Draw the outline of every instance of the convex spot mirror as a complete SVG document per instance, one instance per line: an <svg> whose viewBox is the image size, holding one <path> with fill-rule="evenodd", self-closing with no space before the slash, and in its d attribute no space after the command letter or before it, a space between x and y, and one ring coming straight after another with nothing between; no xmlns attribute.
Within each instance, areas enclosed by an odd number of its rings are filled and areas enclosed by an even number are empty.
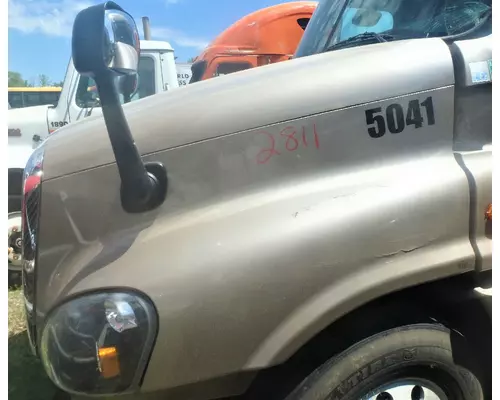
<svg viewBox="0 0 500 400"><path fill-rule="evenodd" d="M140 51L140 40L134 19L117 4L110 1L98 5L89 7L78 14L73 25L72 48L72 53L75 69L82 75L96 77L111 74L126 75L137 74Z"/></svg>

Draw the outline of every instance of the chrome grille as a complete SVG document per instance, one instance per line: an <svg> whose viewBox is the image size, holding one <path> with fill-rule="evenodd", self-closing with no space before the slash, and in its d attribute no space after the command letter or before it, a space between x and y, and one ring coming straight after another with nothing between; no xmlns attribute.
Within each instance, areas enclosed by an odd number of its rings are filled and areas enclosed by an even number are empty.
<svg viewBox="0 0 500 400"><path fill-rule="evenodd" d="M44 151L43 145L40 145L32 154L24 170L22 209L21 215L22 219L22 282L25 307L25 311L28 335L32 349L35 350L36 336L36 266L38 251L39 229L41 198L42 170Z"/></svg>
<svg viewBox="0 0 500 400"><path fill-rule="evenodd" d="M37 185L33 190L24 195L23 208L23 223L22 227L23 241L23 245L22 249L23 253L23 284L24 296L29 303L33 304L34 300L35 282L35 268L37 244L41 190L41 186Z"/></svg>

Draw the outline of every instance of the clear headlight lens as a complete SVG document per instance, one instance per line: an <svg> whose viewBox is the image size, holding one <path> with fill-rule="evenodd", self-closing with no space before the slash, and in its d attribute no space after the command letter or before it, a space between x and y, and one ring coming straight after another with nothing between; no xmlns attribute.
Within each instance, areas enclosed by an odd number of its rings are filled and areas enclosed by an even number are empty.
<svg viewBox="0 0 500 400"><path fill-rule="evenodd" d="M127 392L136 389L139 385L152 349L157 330L157 317L155 309L150 302L135 294L114 292L85 295L71 300L57 308L49 317L43 329L40 346L40 355L47 373L54 383L67 392L89 394L106 394Z"/></svg>

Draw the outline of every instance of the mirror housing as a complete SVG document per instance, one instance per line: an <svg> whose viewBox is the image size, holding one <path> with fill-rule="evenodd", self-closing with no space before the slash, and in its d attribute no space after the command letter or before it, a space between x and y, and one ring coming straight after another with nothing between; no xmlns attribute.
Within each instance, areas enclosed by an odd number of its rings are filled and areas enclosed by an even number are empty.
<svg viewBox="0 0 500 400"><path fill-rule="evenodd" d="M137 88L137 74L140 51L140 43L137 28L134 19L113 1L108 2L86 8L78 13L74 21L72 41L72 55L75 68L81 75L91 77L95 80L103 115L121 179L121 198L122 206L126 212L137 213L152 210L164 202L167 189L167 174L163 164L154 162L143 163L129 128L120 102L117 86L130 96Z"/></svg>
<svg viewBox="0 0 500 400"><path fill-rule="evenodd" d="M113 1L89 7L77 14L73 26L72 45L73 61L76 69L81 75L94 77L113 72L119 74L132 74L137 73L140 50L140 42L136 25L132 17Z"/></svg>

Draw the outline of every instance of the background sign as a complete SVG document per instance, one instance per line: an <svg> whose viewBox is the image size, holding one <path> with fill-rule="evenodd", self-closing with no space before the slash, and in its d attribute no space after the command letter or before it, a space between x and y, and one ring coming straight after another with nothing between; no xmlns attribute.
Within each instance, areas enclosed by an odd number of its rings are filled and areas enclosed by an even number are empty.
<svg viewBox="0 0 500 400"><path fill-rule="evenodd" d="M180 64L176 64L177 76L179 86L184 86L188 85L192 75L191 68L192 64L188 63L178 63Z"/></svg>

